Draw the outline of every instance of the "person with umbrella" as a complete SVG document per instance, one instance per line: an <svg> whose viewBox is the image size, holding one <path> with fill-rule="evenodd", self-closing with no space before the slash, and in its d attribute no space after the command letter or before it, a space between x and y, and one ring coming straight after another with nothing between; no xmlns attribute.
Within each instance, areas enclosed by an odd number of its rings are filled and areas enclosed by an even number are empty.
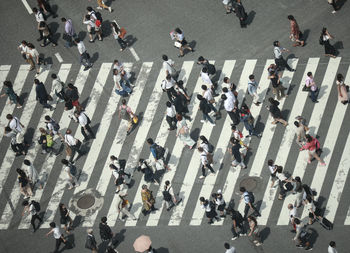
<svg viewBox="0 0 350 253"><path fill-rule="evenodd" d="M140 235L135 241L133 245L135 251L137 252L144 253L144 252L151 253L156 253L156 252L151 245L152 243L152 242L149 236L144 235Z"/></svg>

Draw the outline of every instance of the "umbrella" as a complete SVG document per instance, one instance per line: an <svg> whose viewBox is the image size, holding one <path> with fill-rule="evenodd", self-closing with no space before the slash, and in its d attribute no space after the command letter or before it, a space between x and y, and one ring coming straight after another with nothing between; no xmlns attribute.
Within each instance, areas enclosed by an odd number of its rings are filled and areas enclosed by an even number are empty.
<svg viewBox="0 0 350 253"><path fill-rule="evenodd" d="M135 251L139 252L143 252L147 250L151 245L152 242L151 241L150 237L145 235L142 235L136 239L133 245Z"/></svg>

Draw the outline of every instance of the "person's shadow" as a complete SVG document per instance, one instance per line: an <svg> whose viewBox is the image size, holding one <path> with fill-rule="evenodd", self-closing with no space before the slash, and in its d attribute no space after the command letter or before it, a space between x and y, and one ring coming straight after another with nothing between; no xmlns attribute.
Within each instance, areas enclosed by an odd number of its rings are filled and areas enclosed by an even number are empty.
<svg viewBox="0 0 350 253"><path fill-rule="evenodd" d="M253 11L250 11L247 17L246 21L246 25L250 25L253 21L255 17L256 13L256 12L252 10Z"/></svg>

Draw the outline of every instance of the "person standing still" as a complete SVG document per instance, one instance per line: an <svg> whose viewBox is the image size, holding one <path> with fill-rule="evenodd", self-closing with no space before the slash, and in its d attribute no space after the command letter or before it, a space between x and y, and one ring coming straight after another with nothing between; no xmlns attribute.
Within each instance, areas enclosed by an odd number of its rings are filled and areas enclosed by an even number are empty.
<svg viewBox="0 0 350 253"><path fill-rule="evenodd" d="M79 38L75 38L74 42L75 42L76 46L77 45L80 56L80 64L81 64L85 67L84 70L85 71L92 67L93 65L94 64L90 63L90 55L88 54L84 44Z"/></svg>
<svg viewBox="0 0 350 253"><path fill-rule="evenodd" d="M60 232L60 228L57 226L56 226L55 222L52 222L49 224L51 229L46 235L46 237L52 234L56 241L55 250L54 252L56 253L59 252L59 248L62 242L65 244L67 243L67 241L64 237L62 233Z"/></svg>
<svg viewBox="0 0 350 253"><path fill-rule="evenodd" d="M89 228L91 229L87 229L87 235L85 244L85 248L90 249L92 253L97 253L98 251L97 243L95 238L93 234L93 229Z"/></svg>
<svg viewBox="0 0 350 253"><path fill-rule="evenodd" d="M64 24L64 30L66 37L67 35L65 46L65 47L70 48L73 41L77 36L74 29L73 24L71 19L67 19L63 17L62 16L61 20Z"/></svg>
<svg viewBox="0 0 350 253"><path fill-rule="evenodd" d="M292 69L288 64L287 61L283 58L282 53L283 52L289 52L289 50L285 48L280 47L280 43L279 41L275 41L273 42L274 50L275 63L277 66L277 70L284 70L286 67L288 71L294 72L295 70L296 69Z"/></svg>
<svg viewBox="0 0 350 253"><path fill-rule="evenodd" d="M300 32L299 27L294 17L295 16L289 15L287 17L290 22L290 26L291 30L290 35L290 39L296 42L293 45L294 47L299 46L304 46L304 42L301 37L302 37L302 33Z"/></svg>

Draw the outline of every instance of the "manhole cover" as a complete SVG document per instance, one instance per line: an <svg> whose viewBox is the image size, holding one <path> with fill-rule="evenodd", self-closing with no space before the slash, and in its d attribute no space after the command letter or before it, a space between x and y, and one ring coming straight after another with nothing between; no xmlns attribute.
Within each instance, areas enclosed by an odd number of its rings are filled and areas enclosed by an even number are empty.
<svg viewBox="0 0 350 253"><path fill-rule="evenodd" d="M88 194L86 195L85 195L79 198L77 202L77 206L82 209L87 209L93 206L95 202L95 197L92 195Z"/></svg>
<svg viewBox="0 0 350 253"><path fill-rule="evenodd" d="M255 178L247 178L243 179L240 183L240 187L245 187L247 191L252 191L256 188L257 184L257 182Z"/></svg>

